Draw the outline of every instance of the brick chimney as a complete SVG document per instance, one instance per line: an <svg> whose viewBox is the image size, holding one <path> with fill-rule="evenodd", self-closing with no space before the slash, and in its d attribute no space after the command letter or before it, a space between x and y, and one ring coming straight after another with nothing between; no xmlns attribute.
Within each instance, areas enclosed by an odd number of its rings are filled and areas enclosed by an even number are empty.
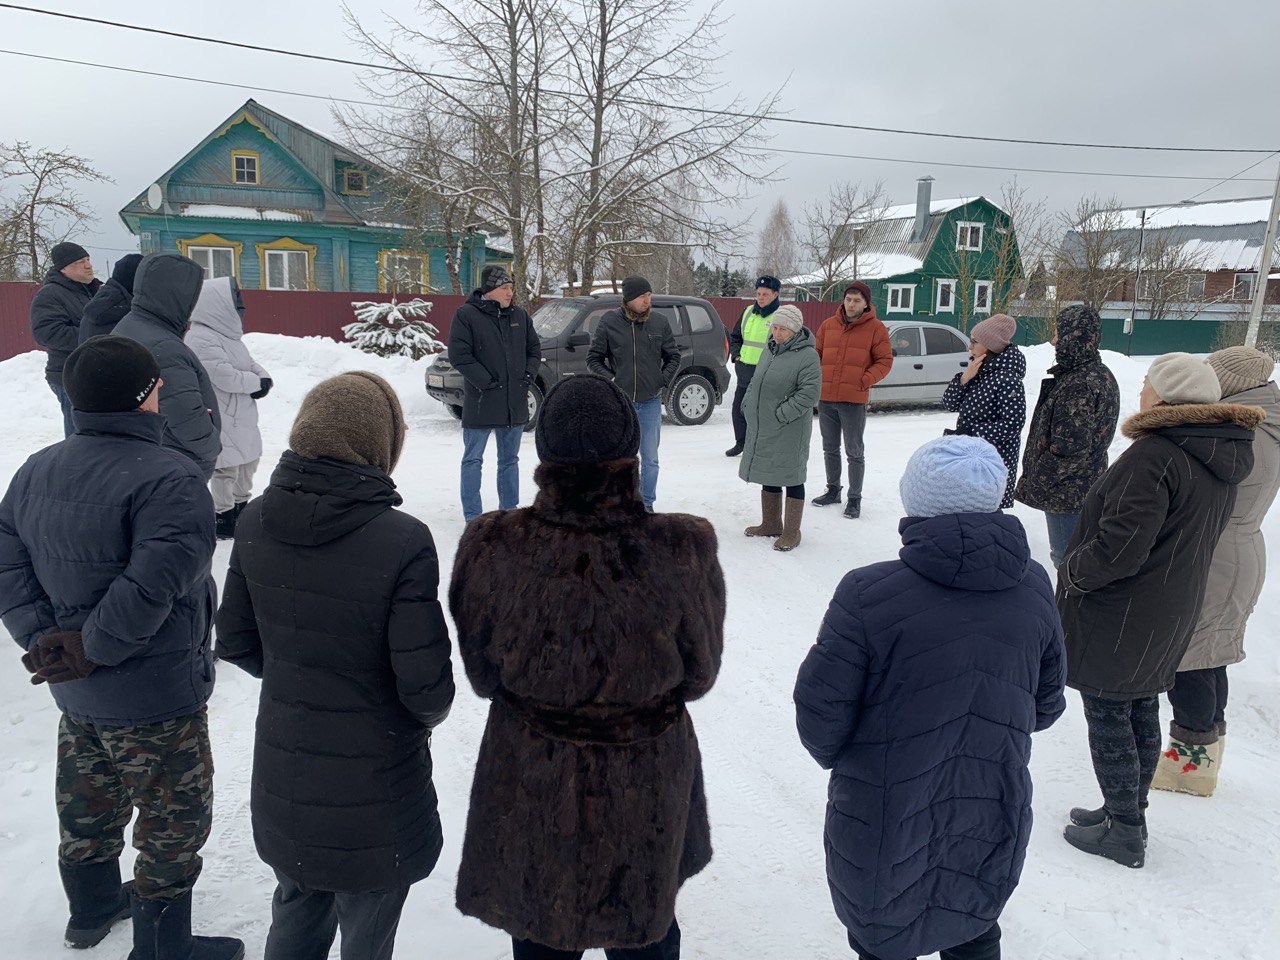
<svg viewBox="0 0 1280 960"><path fill-rule="evenodd" d="M930 175L918 179L916 210L914 225L911 237L911 242L921 242L925 237L928 229L931 201L931 187L933 179Z"/></svg>

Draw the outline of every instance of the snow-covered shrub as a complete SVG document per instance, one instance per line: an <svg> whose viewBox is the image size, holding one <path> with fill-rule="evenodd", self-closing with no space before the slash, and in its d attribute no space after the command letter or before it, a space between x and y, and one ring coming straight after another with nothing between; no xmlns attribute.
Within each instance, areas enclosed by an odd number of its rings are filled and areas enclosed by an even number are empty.
<svg viewBox="0 0 1280 960"><path fill-rule="evenodd" d="M438 340L439 330L425 319L434 304L417 298L400 304L393 296L390 302L353 302L352 306L357 320L342 327L345 336L363 351L383 357L407 356L415 360L443 352L447 346Z"/></svg>

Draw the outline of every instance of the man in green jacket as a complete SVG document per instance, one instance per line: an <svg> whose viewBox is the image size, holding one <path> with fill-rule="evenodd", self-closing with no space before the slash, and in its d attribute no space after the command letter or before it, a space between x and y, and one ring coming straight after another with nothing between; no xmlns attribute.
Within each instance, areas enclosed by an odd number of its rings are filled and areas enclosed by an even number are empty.
<svg viewBox="0 0 1280 960"><path fill-rule="evenodd" d="M746 437L747 425L741 406L768 339L770 318L779 306L781 281L772 275L762 275L756 281L755 296L756 302L745 310L730 335L730 355L734 365L736 387L732 408L732 417L735 440L733 447L726 451L726 456L735 457L742 453Z"/></svg>

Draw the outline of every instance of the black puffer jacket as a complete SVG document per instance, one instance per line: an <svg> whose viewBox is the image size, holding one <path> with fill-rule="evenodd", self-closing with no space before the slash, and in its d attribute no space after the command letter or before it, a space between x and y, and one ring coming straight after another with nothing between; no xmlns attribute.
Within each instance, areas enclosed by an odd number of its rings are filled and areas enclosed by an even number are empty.
<svg viewBox="0 0 1280 960"><path fill-rule="evenodd" d="M221 419L215 392L203 366L183 340L191 314L202 290L204 276L202 268L192 260L176 254L152 254L144 258L137 271L131 308L112 332L116 335L129 337L149 348L160 366L163 383L159 392L160 412L166 419L164 444L189 456L204 473L206 480L212 476L221 447Z"/></svg>
<svg viewBox="0 0 1280 960"><path fill-rule="evenodd" d="M70 279L56 269L50 269L44 283L36 293L31 303L29 317L32 336L47 352L46 381L61 385L63 367L68 356L79 345L78 330L85 309L103 284L97 278L87 285Z"/></svg>
<svg viewBox="0 0 1280 960"><path fill-rule="evenodd" d="M645 320L632 320L622 306L600 317L593 332L586 364L590 372L614 381L632 402L643 402L658 396L665 387L669 386L679 370L680 352L669 324L662 314L652 311Z"/></svg>
<svg viewBox="0 0 1280 960"><path fill-rule="evenodd" d="M1105 471L1109 462L1108 449L1114 437L1119 414L1119 389L1114 377L1102 361L1098 347L1101 335L1101 322L1096 312L1084 306L1071 306L1060 313L1057 319L1056 363L1042 384L1023 455L1022 476L1015 490L1015 498L1030 507L1052 513L1078 513L1092 485Z"/></svg>
<svg viewBox="0 0 1280 960"><path fill-rule="evenodd" d="M945 391L943 401L945 408L959 414L954 434L980 437L996 447L1008 469L1008 481L1001 508L1010 508L1013 504L1022 433L1026 415L1025 389L1026 359L1017 346L1010 345L1000 352L987 354L975 376L966 384L961 383L961 374L956 374Z"/></svg>
<svg viewBox="0 0 1280 960"><path fill-rule="evenodd" d="M95 336L112 334L116 326L130 310L132 302L132 293L114 278L108 280L99 290L85 308L78 332L79 342L82 343Z"/></svg>
<svg viewBox="0 0 1280 960"><path fill-rule="evenodd" d="M529 423L528 389L536 376L541 362L540 339L527 312L516 305L502 309L496 301L484 298L477 289L455 313L449 332L448 356L450 364L464 377L462 425L467 428L488 428L519 426Z"/></svg>
<svg viewBox="0 0 1280 960"><path fill-rule="evenodd" d="M1118 700L1138 699L1169 691L1196 624L1216 544L1228 521L1236 499L1236 486L1248 476L1254 464L1253 434L1264 418L1261 408L1218 403L1161 405L1127 419L1122 432L1135 441L1090 491L1059 574L1056 598L1064 629L1068 659L1068 685L1092 696Z"/></svg>
<svg viewBox="0 0 1280 960"><path fill-rule="evenodd" d="M263 680L257 726L251 801L255 840L262 859L297 882L322 890L361 892L409 885L431 873L443 840L432 775L429 731L446 717L454 696L449 635L438 599L438 561L431 533L419 520L394 508L402 502L388 476L377 468L303 458L286 451L264 495L250 503L240 518L217 625L219 656Z"/></svg>

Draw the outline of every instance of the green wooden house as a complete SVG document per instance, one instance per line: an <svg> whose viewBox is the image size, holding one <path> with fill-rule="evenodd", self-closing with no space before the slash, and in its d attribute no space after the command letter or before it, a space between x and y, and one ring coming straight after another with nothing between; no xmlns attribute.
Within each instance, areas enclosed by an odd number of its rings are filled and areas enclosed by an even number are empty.
<svg viewBox="0 0 1280 960"><path fill-rule="evenodd" d="M383 188L388 181L385 169L319 134L268 109L251 98L119 213L125 224L140 240L141 253L178 251L202 264L208 277L234 276L242 288L280 290L438 292L450 290L442 236L398 221L395 202ZM487 246L484 232L468 234L461 245L460 280L467 291L475 284L486 259L504 261L510 256Z"/></svg>
<svg viewBox="0 0 1280 960"><path fill-rule="evenodd" d="M789 279L798 299L839 300L848 280L858 279L868 283L878 315L886 319L901 316L927 317L965 329L1006 302L1023 272L1016 236L1008 214L984 196L934 201L931 197L932 177L919 180L916 203L878 209L868 220L846 225L842 247L851 251L835 270L833 283L818 272Z"/></svg>

